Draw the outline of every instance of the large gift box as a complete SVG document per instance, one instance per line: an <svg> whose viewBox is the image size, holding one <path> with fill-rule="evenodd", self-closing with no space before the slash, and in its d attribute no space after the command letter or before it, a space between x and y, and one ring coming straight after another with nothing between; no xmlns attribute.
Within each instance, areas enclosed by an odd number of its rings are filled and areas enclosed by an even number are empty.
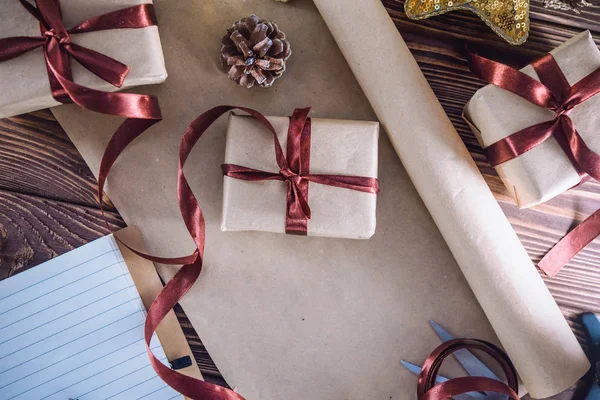
<svg viewBox="0 0 600 400"><path fill-rule="evenodd" d="M550 137L542 143L517 157L496 166L496 170L510 193L521 208L529 207L546 201L580 183L580 176L576 168L555 137ZM488 85L476 92L465 108L465 117L470 124L481 145L485 148L517 132L533 125L552 120L556 115L554 111L536 105L518 95L492 85ZM585 31L575 36L555 49L551 53L571 87L600 67L600 52L596 46L589 31ZM600 96L594 96L574 107L568 114L581 138L592 151L600 153ZM537 80L541 80L531 64L520 70Z"/></svg>
<svg viewBox="0 0 600 400"><path fill-rule="evenodd" d="M379 122L336 120L315 118L311 120L310 146L309 162L310 168L309 173L368 177L377 178ZM308 186L307 199L311 212L311 217L307 222L307 235L319 236L366 239L374 234L376 222L376 194L369 193L310 182ZM280 181L268 180L260 182L246 181L224 176L222 231L254 230L281 233L286 232L286 200L288 185ZM231 114L228 125L225 158L225 164L234 164L265 171L278 171L273 144L273 138L259 121L251 117ZM288 128L291 119L285 117L267 117L275 129L284 152L288 145Z"/></svg>
<svg viewBox="0 0 600 400"><path fill-rule="evenodd" d="M110 57L131 68L120 89L141 85L162 83L167 76L157 25L134 29L105 29L97 31L71 34L68 38L70 42ZM0 118L16 115L62 104L53 97L49 81L49 74L44 57L44 49L39 47L17 57L0 62L0 81L2 85L0 96ZM112 12L147 3L152 4L152 0L107 0L97 1L75 0L61 0L59 4L64 25L68 29L76 26L86 20ZM40 24L19 1L3 1L0 16L0 39L22 36L39 38L45 35L40 29ZM105 81L77 62L71 61L71 65L74 82L82 86L103 91L115 91L119 88Z"/></svg>

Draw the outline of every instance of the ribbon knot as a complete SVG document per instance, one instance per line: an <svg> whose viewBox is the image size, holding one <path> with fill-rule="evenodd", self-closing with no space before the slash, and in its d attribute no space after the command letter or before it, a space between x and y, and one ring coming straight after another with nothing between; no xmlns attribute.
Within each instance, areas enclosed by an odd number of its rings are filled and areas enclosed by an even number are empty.
<svg viewBox="0 0 600 400"><path fill-rule="evenodd" d="M567 103L563 103L559 106L551 109L555 112L554 119L559 119L564 117L568 117L569 112L574 108L574 105Z"/></svg>
<svg viewBox="0 0 600 400"><path fill-rule="evenodd" d="M55 39L61 44L67 44L71 42L71 36L66 31L64 32L56 32L56 30L52 28L52 29L48 30L43 33L43 35L51 39Z"/></svg>
<svg viewBox="0 0 600 400"><path fill-rule="evenodd" d="M301 178L298 174L294 173L289 167L287 167L280 170L279 173L285 180L289 180L293 181L297 183ZM297 178L299 179L294 179Z"/></svg>

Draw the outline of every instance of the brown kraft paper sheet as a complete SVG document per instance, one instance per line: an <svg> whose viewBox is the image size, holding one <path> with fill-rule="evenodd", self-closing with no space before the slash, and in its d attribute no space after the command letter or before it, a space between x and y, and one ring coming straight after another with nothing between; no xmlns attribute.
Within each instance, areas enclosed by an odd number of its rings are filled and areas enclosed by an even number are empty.
<svg viewBox="0 0 600 400"><path fill-rule="evenodd" d="M379 147L379 177L382 190L377 199L377 230L370 240L335 239L254 232L220 232L223 179L220 166L224 159L227 117L222 117L201 139L187 162L186 175L204 210L207 226L205 267L199 281L180 303L227 381L249 400L310 399L320 400L375 399L414 399L417 379L399 364L400 358L419 363L440 343L428 324L431 318L456 334L486 339L500 343L444 240L385 135L381 137ZM194 247L178 212L176 189L179 139L188 124L203 111L220 104L236 104L254 108L269 116L288 116L296 107L313 106L312 117L357 120L375 120L375 114L312 1L303 0L282 4L271 1L155 1L169 78L164 84L137 90L159 95L165 119L131 145L114 167L106 191L128 224L140 227L151 254L174 256L190 253ZM470 250L485 257L488 266L512 253L533 282L513 283L509 271L481 269L487 284L476 292L492 289L507 330L524 340L517 350L537 352L544 342L547 354L554 354L550 371L556 371L559 362L568 382L558 382L565 388L587 369L585 356L513 232L479 175L471 170L456 177L476 181L472 194L489 204L477 205L493 212L499 227L478 213L449 239L464 259ZM250 13L275 21L288 34L293 52L284 75L272 88L247 90L237 86L220 71L220 37L230 24ZM84 111L72 106L61 106L53 111L95 174L106 143L121 120ZM416 83L388 98L409 131L418 123L452 129L442 112L421 119L408 116L418 102L435 103L408 50L394 67L401 76L405 60ZM396 33L380 13L352 25L380 38ZM439 144L439 160L464 160L467 155L454 139ZM436 187L445 206L473 208L456 187L456 201L447 198L448 187ZM450 175L453 171L426 158L416 168L424 172L439 167L436 176ZM510 321L528 301L539 315ZM441 372L455 377L463 373L451 359ZM450 214L444 225L445 232L456 217L469 215L468 209ZM177 268L158 266L164 280L172 276ZM504 234L509 238L493 248L484 247ZM521 293L528 287L541 296L531 299ZM411 98L411 106L403 108L399 97ZM358 17L350 5L348 20ZM477 273L476 265L470 266L471 276ZM432 209L439 224L440 212ZM380 8L378 1L365 3Z"/></svg>

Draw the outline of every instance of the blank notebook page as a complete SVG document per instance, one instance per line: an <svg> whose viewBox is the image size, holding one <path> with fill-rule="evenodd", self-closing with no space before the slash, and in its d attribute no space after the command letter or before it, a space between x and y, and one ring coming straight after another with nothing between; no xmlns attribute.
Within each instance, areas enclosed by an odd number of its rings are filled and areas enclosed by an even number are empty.
<svg viewBox="0 0 600 400"><path fill-rule="evenodd" d="M181 395L165 384L156 374L149 362L144 340L145 309L114 238L110 235L0 282L0 400L100 400L133 400L137 399L154 400L184 399ZM168 362L158 339L155 335L150 343L154 353L166 366Z"/></svg>

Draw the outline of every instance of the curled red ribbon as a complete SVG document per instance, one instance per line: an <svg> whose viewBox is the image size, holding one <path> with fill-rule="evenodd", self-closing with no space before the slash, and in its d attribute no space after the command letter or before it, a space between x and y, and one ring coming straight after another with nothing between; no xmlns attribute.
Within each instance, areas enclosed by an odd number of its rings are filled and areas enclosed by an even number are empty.
<svg viewBox="0 0 600 400"><path fill-rule="evenodd" d="M481 79L487 82L516 94L534 104L551 110L555 113L553 119L526 128L496 142L484 149L486 155L492 166L496 166L519 156L534 148L551 137L555 138L577 171L582 182L589 177L600 180L600 156L589 148L578 133L569 114L574 107L586 101L600 92L600 67L571 87L556 61L550 53L531 64L541 80L538 81L519 71L503 64L488 59L467 50L470 70ZM600 224L596 223L598 219L597 212L564 237L561 241L542 258L538 265L547 275L553 276L589 243L600 234Z"/></svg>
<svg viewBox="0 0 600 400"><path fill-rule="evenodd" d="M147 255L125 245L140 256L158 263L176 265L185 264L165 286L160 292L149 308L145 326L145 338L147 350L152 365L158 375L174 389L188 397L200 400L243 400L242 396L228 389L193 378L172 370L164 365L154 356L149 346L152 335L164 317L190 289L198 278L202 270L205 241L205 220L200 206L189 185L184 173L184 165L192 149L203 134L220 116L233 109L238 109L247 113L259 121L273 136L277 162L281 170L277 173L266 172L233 165L223 165L224 173L235 178L253 181L264 180L280 180L288 182L288 204L292 218L296 217L303 218L310 216L306 195L302 185L312 182L350 189L374 193L378 192L378 181L373 178L350 177L335 175L310 175L306 164L302 165L301 157L308 157L306 151L306 136L310 126L308 115L309 108L296 110L290 121L289 133L294 143L288 146L288 158L285 157L275 130L265 116L258 112L249 108L230 106L218 106L207 111L201 115L188 126L180 142L178 176L178 201L182 218L196 246L196 251L190 255L176 258L166 258ZM113 137L106 149L101 162L98 184L98 194L100 199L110 169L118 157L137 135L130 131L119 131Z"/></svg>
<svg viewBox="0 0 600 400"><path fill-rule="evenodd" d="M418 400L438 400L449 399L455 396L472 392L493 392L506 395L512 400L519 400L518 393L518 380L516 370L507 355L498 347L488 342L476 339L455 339L443 343L432 352L425 362L418 380L417 395ZM454 352L465 348L483 351L493 357L501 366L506 376L507 383L484 377L471 376L452 379L435 386L437 374L444 360Z"/></svg>

